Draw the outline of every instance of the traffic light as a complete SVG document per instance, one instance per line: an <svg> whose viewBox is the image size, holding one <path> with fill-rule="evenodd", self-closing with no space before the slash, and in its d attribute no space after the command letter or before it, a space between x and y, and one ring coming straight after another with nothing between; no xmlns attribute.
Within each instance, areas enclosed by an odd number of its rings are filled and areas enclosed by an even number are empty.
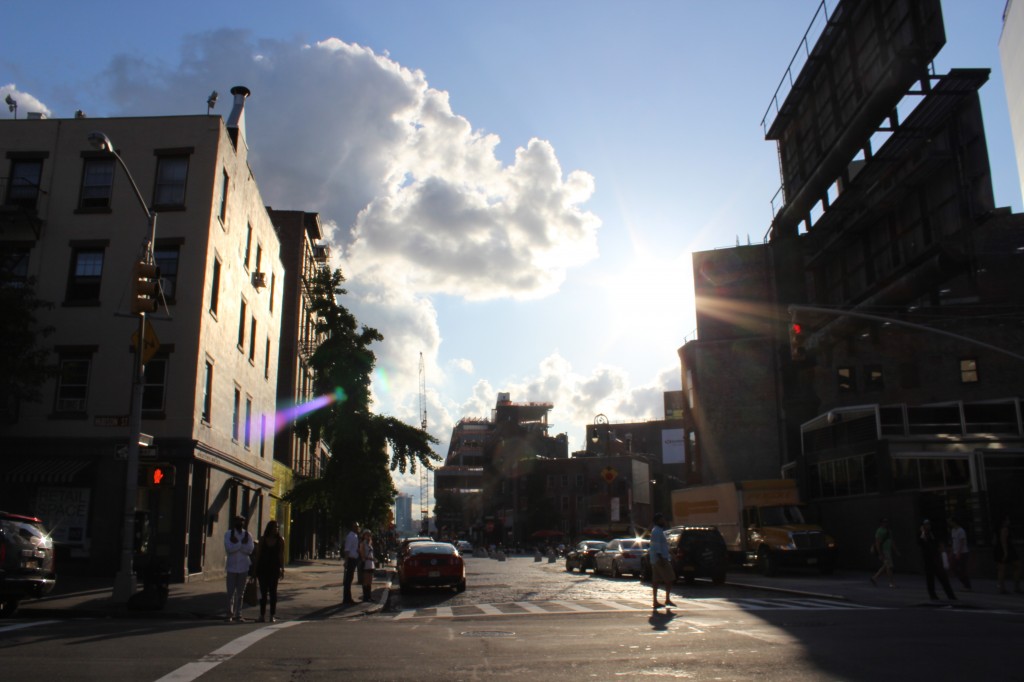
<svg viewBox="0 0 1024 682"><path fill-rule="evenodd" d="M139 465L139 485L143 487L160 488L174 487L175 483L175 468L173 465L161 464Z"/></svg>
<svg viewBox="0 0 1024 682"><path fill-rule="evenodd" d="M806 359L805 332L801 324L794 320L789 323L789 335L791 354L792 361L802 361Z"/></svg>
<svg viewBox="0 0 1024 682"><path fill-rule="evenodd" d="M139 261L133 266L132 281L132 291L131 312L136 313L149 313L156 312L158 308L159 285L160 271L157 265Z"/></svg>

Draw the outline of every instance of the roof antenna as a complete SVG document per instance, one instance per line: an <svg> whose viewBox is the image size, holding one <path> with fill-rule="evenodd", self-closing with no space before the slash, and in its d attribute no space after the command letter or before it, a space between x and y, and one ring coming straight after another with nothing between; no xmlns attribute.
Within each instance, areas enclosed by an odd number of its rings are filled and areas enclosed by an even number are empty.
<svg viewBox="0 0 1024 682"><path fill-rule="evenodd" d="M208 98L207 103L207 114L209 115L211 111L215 106L218 98L218 93L215 89Z"/></svg>

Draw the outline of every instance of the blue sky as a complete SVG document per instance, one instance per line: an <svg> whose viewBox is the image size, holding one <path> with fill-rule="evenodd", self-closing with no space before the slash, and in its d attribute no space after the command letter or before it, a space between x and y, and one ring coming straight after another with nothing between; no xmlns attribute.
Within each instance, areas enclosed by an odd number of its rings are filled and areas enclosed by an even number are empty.
<svg viewBox="0 0 1024 682"><path fill-rule="evenodd" d="M202 114L210 90L222 93L215 113L227 116L233 84L252 89L246 112L252 168L268 205L318 212L330 230L336 263L349 277L347 306L386 337L378 347L377 410L417 423L418 354L426 357L429 425L444 454L453 422L464 416L488 416L498 391L510 391L514 400L551 401L553 433L568 433L571 448L581 448L584 428L600 412L617 421L661 418L661 391L680 388L677 350L694 328L690 253L762 240L770 222L770 199L780 184L775 146L763 139L760 120L820 0L650 1L406 1L180 2L170 5L100 0L6 3L6 35L0 57L0 94L14 93L22 112L38 109L63 118L81 109L91 116ZM947 44L935 63L940 74L957 67L990 67L993 77L981 91L997 204L1022 210L998 53L1004 0L944 0Z"/></svg>

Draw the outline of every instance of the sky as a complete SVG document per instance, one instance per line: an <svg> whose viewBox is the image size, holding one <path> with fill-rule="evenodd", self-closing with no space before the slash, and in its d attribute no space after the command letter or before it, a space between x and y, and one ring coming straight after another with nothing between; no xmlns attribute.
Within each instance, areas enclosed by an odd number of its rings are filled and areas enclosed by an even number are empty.
<svg viewBox="0 0 1024 682"><path fill-rule="evenodd" d="M203 114L211 90L221 94L213 113L228 117L231 86L244 85L253 92L245 107L250 164L267 206L318 212L349 293L342 301L362 323L380 330L374 410L419 425L419 357L424 359L428 428L446 454L452 426L462 417L489 417L499 391L517 401L551 402L551 434L567 433L570 451L584 449L584 429L600 412L613 423L663 418L663 392L682 388L677 350L695 334L691 252L763 242L771 220L771 199L780 185L776 145L764 139L760 121L821 2L817 0L553 0L486 2L463 0L293 0L289 3L181 0L170 5L118 0L4 2L5 38L0 49L0 96L11 94L19 103L19 117L31 110L66 119L81 110L90 117ZM947 44L934 62L938 74L954 68L990 68L993 74L981 93L997 206L1022 207L998 49L1005 0L943 0ZM418 498L418 476L395 476L398 488Z"/></svg>

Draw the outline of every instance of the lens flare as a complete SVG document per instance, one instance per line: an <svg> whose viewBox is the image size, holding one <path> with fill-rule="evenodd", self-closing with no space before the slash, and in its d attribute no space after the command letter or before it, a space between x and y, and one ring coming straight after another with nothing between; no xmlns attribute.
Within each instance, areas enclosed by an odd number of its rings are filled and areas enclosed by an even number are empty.
<svg viewBox="0 0 1024 682"><path fill-rule="evenodd" d="M344 403L347 399L347 395L343 388L337 386L332 393L317 397L307 402L280 410L274 415L274 434L279 433L291 422L299 420L316 411L334 403Z"/></svg>

